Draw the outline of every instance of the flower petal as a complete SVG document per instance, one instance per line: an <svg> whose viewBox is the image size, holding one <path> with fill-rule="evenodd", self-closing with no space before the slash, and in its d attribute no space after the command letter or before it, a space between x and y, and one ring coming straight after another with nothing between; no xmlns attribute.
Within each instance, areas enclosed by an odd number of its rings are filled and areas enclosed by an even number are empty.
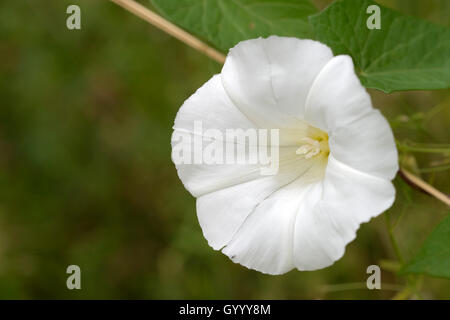
<svg viewBox="0 0 450 320"><path fill-rule="evenodd" d="M302 40L295 38L272 36L266 39L260 38L241 42L230 50L222 71L222 81L227 92L238 108L251 119L262 127L271 127L275 124L279 128L288 125L293 119L287 115L302 118L307 95L315 78L323 67L333 56L331 49L319 42L311 40Z"/></svg>
<svg viewBox="0 0 450 320"><path fill-rule="evenodd" d="M171 141L172 145L172 159L176 166L179 177L188 191L196 197L209 192L234 184L247 181L260 176L259 166L250 164L234 165L220 164L206 165L202 163L195 163L195 157L202 154L202 150L196 150L194 146L194 139L200 138L200 142L205 145L212 142L216 137L204 137L206 131L212 129L224 134L227 129L235 128L250 129L256 129L255 125L244 116L233 104L224 90L220 75L215 75L184 102L176 117ZM195 132L195 121L201 122L202 132ZM190 163L181 163L180 157L190 158ZM227 135L222 135L225 141Z"/></svg>
<svg viewBox="0 0 450 320"><path fill-rule="evenodd" d="M311 88L306 101L305 120L312 125L331 134L334 129L345 126L362 117L372 110L371 100L369 95L361 84L355 73L353 63L350 57L345 55L335 57L325 65L316 78Z"/></svg>
<svg viewBox="0 0 450 320"><path fill-rule="evenodd" d="M346 245L355 238L357 229L361 223L366 222L378 215L391 206L395 197L395 189L390 181L366 174L352 168L338 161L330 155L323 184L323 193L319 199L312 197L308 198L300 208L296 218L294 236L294 264L300 270L315 270L329 266L342 257L344 253Z"/></svg>
<svg viewBox="0 0 450 320"><path fill-rule="evenodd" d="M398 157L394 138L390 127L388 123L378 110L374 110L345 127L337 128L330 137L330 151L334 158L354 168L381 178L392 180L398 170Z"/></svg>
<svg viewBox="0 0 450 320"><path fill-rule="evenodd" d="M217 129L221 131L232 128L257 128L255 124L248 119L234 104L228 96L223 87L220 74L214 76L209 80L184 102L177 114L174 125L174 130L186 132L194 133L194 125L195 121L202 121L203 130L213 129Z"/></svg>
<svg viewBox="0 0 450 320"><path fill-rule="evenodd" d="M308 184L321 178L317 175L323 170L323 164L310 160L299 159L295 157L290 161L285 161L280 163L279 173L274 176L267 176L254 180L239 184L210 193L203 195L197 199L197 215L204 235L210 246L217 250L228 244L250 214L265 200L270 196L290 183L302 177L302 182ZM293 149L288 152L292 153Z"/></svg>
<svg viewBox="0 0 450 320"><path fill-rule="evenodd" d="M305 183L304 179L300 178L280 189L260 203L247 218L232 240L222 251L236 263L239 263L251 269L270 274L282 274L287 272L294 268L293 255L293 235L294 225L298 209L304 200L314 188L312 188L320 182L309 183Z"/></svg>

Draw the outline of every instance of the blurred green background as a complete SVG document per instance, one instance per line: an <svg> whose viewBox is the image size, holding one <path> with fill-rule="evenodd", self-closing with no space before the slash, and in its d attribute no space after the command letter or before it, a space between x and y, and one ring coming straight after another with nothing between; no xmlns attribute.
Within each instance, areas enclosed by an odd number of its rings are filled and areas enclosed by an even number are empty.
<svg viewBox="0 0 450 320"><path fill-rule="evenodd" d="M383 290L366 290L366 266L395 259L382 215L361 227L357 239L348 246L344 257L329 268L313 272L292 271L284 276L268 276L232 263L226 256L209 248L197 222L194 198L182 187L170 158L171 128L177 111L182 102L215 73L220 72L219 65L107 0L48 0L0 1L0 298L29 299L33 298L192 299L319 299L392 298L404 285L406 280L385 269L382 274ZM450 90L427 92L404 92L387 95L371 90L374 104L391 120L397 139L429 143L450 142ZM398 197L390 213L393 220L401 218L394 232L405 258L412 257L432 229L449 211L443 204L411 188L397 178ZM395 9L449 27L450 0L386 0L379 2ZM421 298L450 299L450 280L423 277ZM82 289L70 291L66 287L66 267L72 264L80 265L82 274ZM412 154L401 156L411 171L445 159ZM67 30L66 25L66 7L77 3L81 8L81 30ZM450 171L436 173L421 176L446 193L450 193ZM323 8L332 1L316 0L317 8Z"/></svg>

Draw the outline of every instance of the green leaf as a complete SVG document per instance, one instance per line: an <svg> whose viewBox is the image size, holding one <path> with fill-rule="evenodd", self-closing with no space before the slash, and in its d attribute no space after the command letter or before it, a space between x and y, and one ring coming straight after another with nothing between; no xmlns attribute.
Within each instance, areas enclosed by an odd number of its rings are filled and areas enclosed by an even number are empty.
<svg viewBox="0 0 450 320"><path fill-rule="evenodd" d="M423 246L411 262L406 265L401 271L401 273L423 273L432 276L443 277L450 278L450 215L448 215L435 229L425 241Z"/></svg>
<svg viewBox="0 0 450 320"><path fill-rule="evenodd" d="M153 5L168 19L192 33L208 41L218 48L226 52L240 41L260 37L266 37L271 35L290 36L301 38L312 38L312 30L307 17L317 11L309 0L190 0L151 0Z"/></svg>
<svg viewBox="0 0 450 320"><path fill-rule="evenodd" d="M395 11L380 5L381 29L367 29L367 20L372 14L366 13L367 7L376 3L369 0L338 0L320 13L310 17L317 39L330 46L335 54L348 54L353 58L360 78L364 86L381 90L387 93L399 90L422 90L446 88L450 86L450 28L435 25L419 19L402 15Z"/></svg>

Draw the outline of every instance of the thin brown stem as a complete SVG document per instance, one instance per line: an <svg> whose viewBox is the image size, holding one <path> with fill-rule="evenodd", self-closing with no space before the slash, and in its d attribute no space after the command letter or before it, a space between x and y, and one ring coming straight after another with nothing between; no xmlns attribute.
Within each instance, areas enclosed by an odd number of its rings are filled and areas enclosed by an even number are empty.
<svg viewBox="0 0 450 320"><path fill-rule="evenodd" d="M138 3L133 0L109 0L120 6L163 31L176 38L198 51L204 54L219 63L223 64L226 58L224 54L209 46L197 38L163 18L149 9ZM400 175L409 183L415 186L430 195L450 206L450 198L443 193L411 173L402 168L400 170Z"/></svg>
<svg viewBox="0 0 450 320"><path fill-rule="evenodd" d="M174 37L200 52L201 52L219 63L223 64L225 60L225 55L188 33L142 5L132 0L109 0L120 6L146 21L170 35Z"/></svg>
<svg viewBox="0 0 450 320"><path fill-rule="evenodd" d="M399 171L400 176L408 183L412 185L430 195L441 201L447 205L450 206L450 197L435 188L421 179L403 168L402 167Z"/></svg>

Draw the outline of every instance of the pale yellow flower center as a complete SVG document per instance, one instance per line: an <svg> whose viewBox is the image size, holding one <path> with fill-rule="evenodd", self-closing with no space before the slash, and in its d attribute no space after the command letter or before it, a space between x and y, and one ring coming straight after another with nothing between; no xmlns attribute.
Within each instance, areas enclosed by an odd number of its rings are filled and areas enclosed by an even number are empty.
<svg viewBox="0 0 450 320"><path fill-rule="evenodd" d="M300 147L296 150L296 154L303 156L306 160L318 156L328 156L329 152L329 148L328 137L327 133L315 128L314 133L307 137L301 138L299 142Z"/></svg>

